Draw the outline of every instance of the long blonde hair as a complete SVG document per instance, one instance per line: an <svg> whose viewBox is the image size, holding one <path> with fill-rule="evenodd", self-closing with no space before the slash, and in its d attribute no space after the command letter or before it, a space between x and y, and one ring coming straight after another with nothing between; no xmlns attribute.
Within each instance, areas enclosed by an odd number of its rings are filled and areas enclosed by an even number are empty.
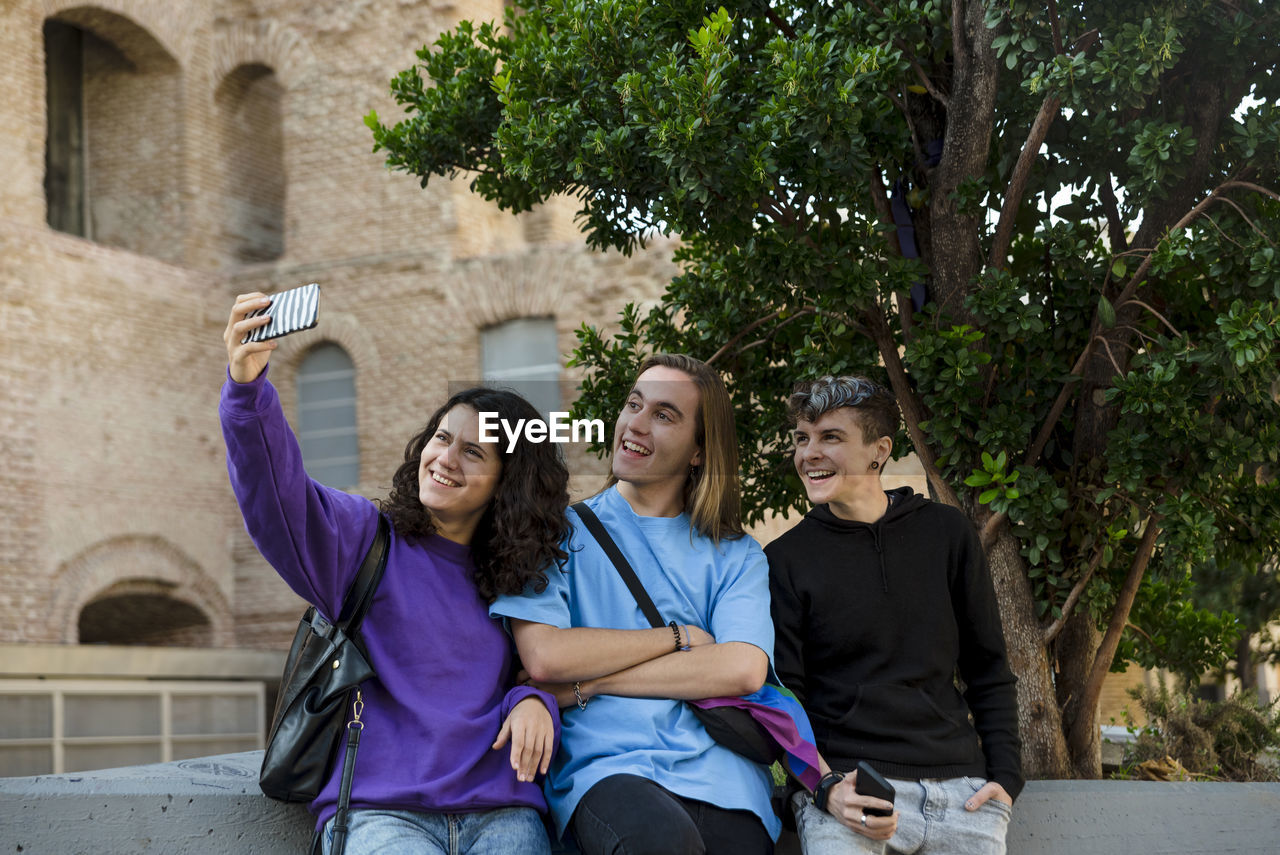
<svg viewBox="0 0 1280 855"><path fill-rule="evenodd" d="M668 367L688 375L698 388L700 399L695 422L695 439L703 452L703 464L691 468L684 485L683 496L685 510L690 513L693 529L717 543L722 539L734 540L745 535L741 520L738 446L732 404L721 376L704 362L686 355L661 353L649 356L639 366L636 379L652 367ZM618 480L611 472L606 482L606 487L616 484Z"/></svg>

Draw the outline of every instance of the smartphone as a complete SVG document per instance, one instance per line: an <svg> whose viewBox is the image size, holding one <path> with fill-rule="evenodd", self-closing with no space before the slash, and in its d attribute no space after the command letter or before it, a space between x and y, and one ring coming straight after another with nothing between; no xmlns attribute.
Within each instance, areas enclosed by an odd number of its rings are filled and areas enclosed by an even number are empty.
<svg viewBox="0 0 1280 855"><path fill-rule="evenodd" d="M316 282L271 295L271 305L249 312L246 319L267 314L272 318L269 323L250 332L240 343L265 341L314 327L318 324L318 304L320 287Z"/></svg>
<svg viewBox="0 0 1280 855"><path fill-rule="evenodd" d="M879 773L865 761L859 761L856 766L855 792L861 795L882 799L889 802L894 802L896 792L894 787ZM882 816L890 816L893 811L877 808L866 808L865 813L869 815Z"/></svg>

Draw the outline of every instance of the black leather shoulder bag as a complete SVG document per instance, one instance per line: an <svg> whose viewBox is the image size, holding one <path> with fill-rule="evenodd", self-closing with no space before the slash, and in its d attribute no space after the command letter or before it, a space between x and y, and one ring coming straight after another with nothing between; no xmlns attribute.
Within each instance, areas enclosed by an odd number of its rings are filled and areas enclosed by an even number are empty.
<svg viewBox="0 0 1280 855"><path fill-rule="evenodd" d="M359 719L363 702L358 689L362 682L376 675L357 634L386 567L390 524L380 513L377 533L357 575L346 594L338 621L330 623L312 605L302 617L287 657L258 782L264 795L287 802L313 801L325 784L344 729L348 734L332 848L335 855L342 853L345 844L346 822L356 751L363 726ZM352 695L352 720L345 722L348 697Z"/></svg>

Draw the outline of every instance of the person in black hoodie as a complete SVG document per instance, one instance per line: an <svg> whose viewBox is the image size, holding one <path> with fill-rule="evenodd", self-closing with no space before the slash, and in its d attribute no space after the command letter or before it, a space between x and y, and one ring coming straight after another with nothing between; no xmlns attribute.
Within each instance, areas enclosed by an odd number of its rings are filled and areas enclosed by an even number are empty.
<svg viewBox="0 0 1280 855"><path fill-rule="evenodd" d="M788 403L795 439L794 463L814 508L795 526L768 545L777 674L808 711L821 755L832 770L813 797L799 792L792 801L805 855L832 853L1003 853L1012 804L1022 787L1015 680L1009 668L994 588L976 533L964 513L914 493L908 486L885 492L880 480L900 418L897 403L887 390L861 377L828 377L798 386ZM891 781L897 792L898 826L886 843L864 810L873 801L855 793L852 769L863 760Z"/></svg>

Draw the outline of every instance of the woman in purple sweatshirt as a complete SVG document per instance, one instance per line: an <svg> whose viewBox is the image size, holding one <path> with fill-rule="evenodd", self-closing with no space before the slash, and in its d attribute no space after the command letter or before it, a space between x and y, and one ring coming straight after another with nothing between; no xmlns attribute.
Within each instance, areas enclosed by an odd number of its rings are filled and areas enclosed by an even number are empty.
<svg viewBox="0 0 1280 855"><path fill-rule="evenodd" d="M549 851L542 819L547 807L535 776L545 774L558 741L558 711L553 697L514 682L513 646L500 623L488 617L488 603L501 593L520 593L529 582L545 584L542 569L566 557L559 544L566 539L567 471L554 445L521 442L509 453L504 443L480 442L479 412L496 412L501 419L538 418L531 405L514 393L476 388L454 395L409 442L387 499L377 502L324 486L306 476L300 450L265 371L276 341L241 343L249 331L268 322L267 316L245 317L271 301L258 292L238 297L225 332L230 375L221 392L220 413L232 486L254 543L291 589L333 619L373 539L380 511L392 522L387 567L360 632L378 676L362 687L364 731L352 788L349 852L496 853ZM327 855L341 769L339 763L311 807Z"/></svg>

